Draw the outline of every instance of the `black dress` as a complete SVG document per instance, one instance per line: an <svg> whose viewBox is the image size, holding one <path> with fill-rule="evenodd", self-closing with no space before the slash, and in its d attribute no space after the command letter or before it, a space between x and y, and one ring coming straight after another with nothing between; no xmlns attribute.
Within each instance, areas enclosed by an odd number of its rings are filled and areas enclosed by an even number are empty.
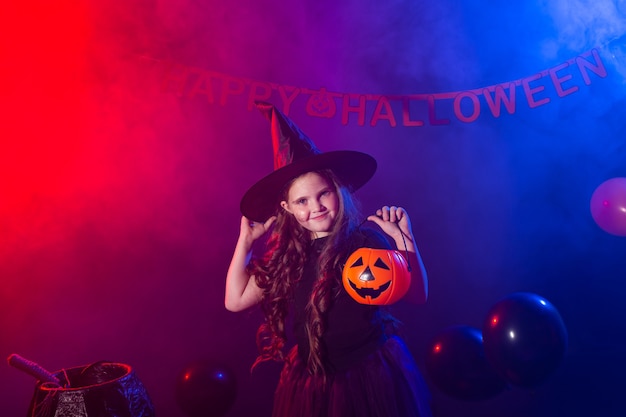
<svg viewBox="0 0 626 417"><path fill-rule="evenodd" d="M323 338L326 354L326 378L316 375L311 375L306 366L309 349L304 327L306 316L304 310L318 275L318 259L327 239L321 238L313 241L309 248L304 276L297 286L294 296L294 333L297 344L290 352L282 371L274 399L273 417L430 417L429 394L427 387L413 358L401 338L388 332L385 317L379 307L360 304L353 300L343 288L328 312L326 329ZM354 247L390 248L388 241L374 230L363 229L353 236Z"/></svg>

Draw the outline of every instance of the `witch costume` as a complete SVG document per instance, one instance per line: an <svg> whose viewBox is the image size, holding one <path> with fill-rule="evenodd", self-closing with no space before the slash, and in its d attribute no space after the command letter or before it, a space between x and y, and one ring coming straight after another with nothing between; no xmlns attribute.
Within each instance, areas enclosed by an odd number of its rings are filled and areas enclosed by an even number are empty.
<svg viewBox="0 0 626 417"><path fill-rule="evenodd" d="M306 309L316 281L320 275L319 256L328 241L328 236L312 240L306 249L304 271L293 292L289 309L292 316L295 344L287 355L274 396L273 417L431 417L429 391L411 354L396 330L396 321L383 307L358 303L339 285L339 290L325 316L326 327L322 336L324 373L312 372L307 365L310 351ZM347 189L352 192L364 185L373 175L377 166L375 159L364 153L353 151L337 151L322 153L304 133L285 115L269 103L258 102L257 107L270 122L274 149L274 171L253 185L242 198L240 207L244 217L256 222L264 222L276 213L279 208L278 197L289 182L307 172L330 169ZM356 249L362 247L390 249L389 241L378 231L360 226L350 237L349 248ZM342 282L339 271L336 280Z"/></svg>

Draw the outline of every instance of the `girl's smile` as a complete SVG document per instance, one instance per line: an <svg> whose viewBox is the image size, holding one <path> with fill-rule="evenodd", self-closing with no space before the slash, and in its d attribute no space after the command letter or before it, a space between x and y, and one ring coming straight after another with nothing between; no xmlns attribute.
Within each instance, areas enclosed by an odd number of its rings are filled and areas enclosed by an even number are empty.
<svg viewBox="0 0 626 417"><path fill-rule="evenodd" d="M289 189L286 201L281 201L281 207L293 215L297 222L306 229L312 232L313 237L317 238L327 236L332 229L339 207L339 200L333 184L320 175L314 172L310 172L303 175L294 180Z"/></svg>

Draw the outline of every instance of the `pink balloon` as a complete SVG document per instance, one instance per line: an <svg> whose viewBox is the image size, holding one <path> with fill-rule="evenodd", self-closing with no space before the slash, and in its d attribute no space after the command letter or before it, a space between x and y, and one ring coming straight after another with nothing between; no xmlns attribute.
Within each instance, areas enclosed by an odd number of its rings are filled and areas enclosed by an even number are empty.
<svg viewBox="0 0 626 417"><path fill-rule="evenodd" d="M592 216L597 225L605 231L611 234L619 236L626 236L626 178L622 177L615 177L604 182L597 187L592 196L590 206Z"/></svg>

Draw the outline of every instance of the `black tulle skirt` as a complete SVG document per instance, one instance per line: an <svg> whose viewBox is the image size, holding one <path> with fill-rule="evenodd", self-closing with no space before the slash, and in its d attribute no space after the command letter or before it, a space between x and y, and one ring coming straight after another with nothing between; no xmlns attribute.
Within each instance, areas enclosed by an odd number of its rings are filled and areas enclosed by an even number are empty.
<svg viewBox="0 0 626 417"><path fill-rule="evenodd" d="M320 376L311 376L297 353L297 348L293 348L281 373L280 380L275 393L274 402L273 417L431 417L429 392L421 374L405 344L400 338L391 337L375 352L368 356L364 362L346 371L327 376L325 382Z"/></svg>

